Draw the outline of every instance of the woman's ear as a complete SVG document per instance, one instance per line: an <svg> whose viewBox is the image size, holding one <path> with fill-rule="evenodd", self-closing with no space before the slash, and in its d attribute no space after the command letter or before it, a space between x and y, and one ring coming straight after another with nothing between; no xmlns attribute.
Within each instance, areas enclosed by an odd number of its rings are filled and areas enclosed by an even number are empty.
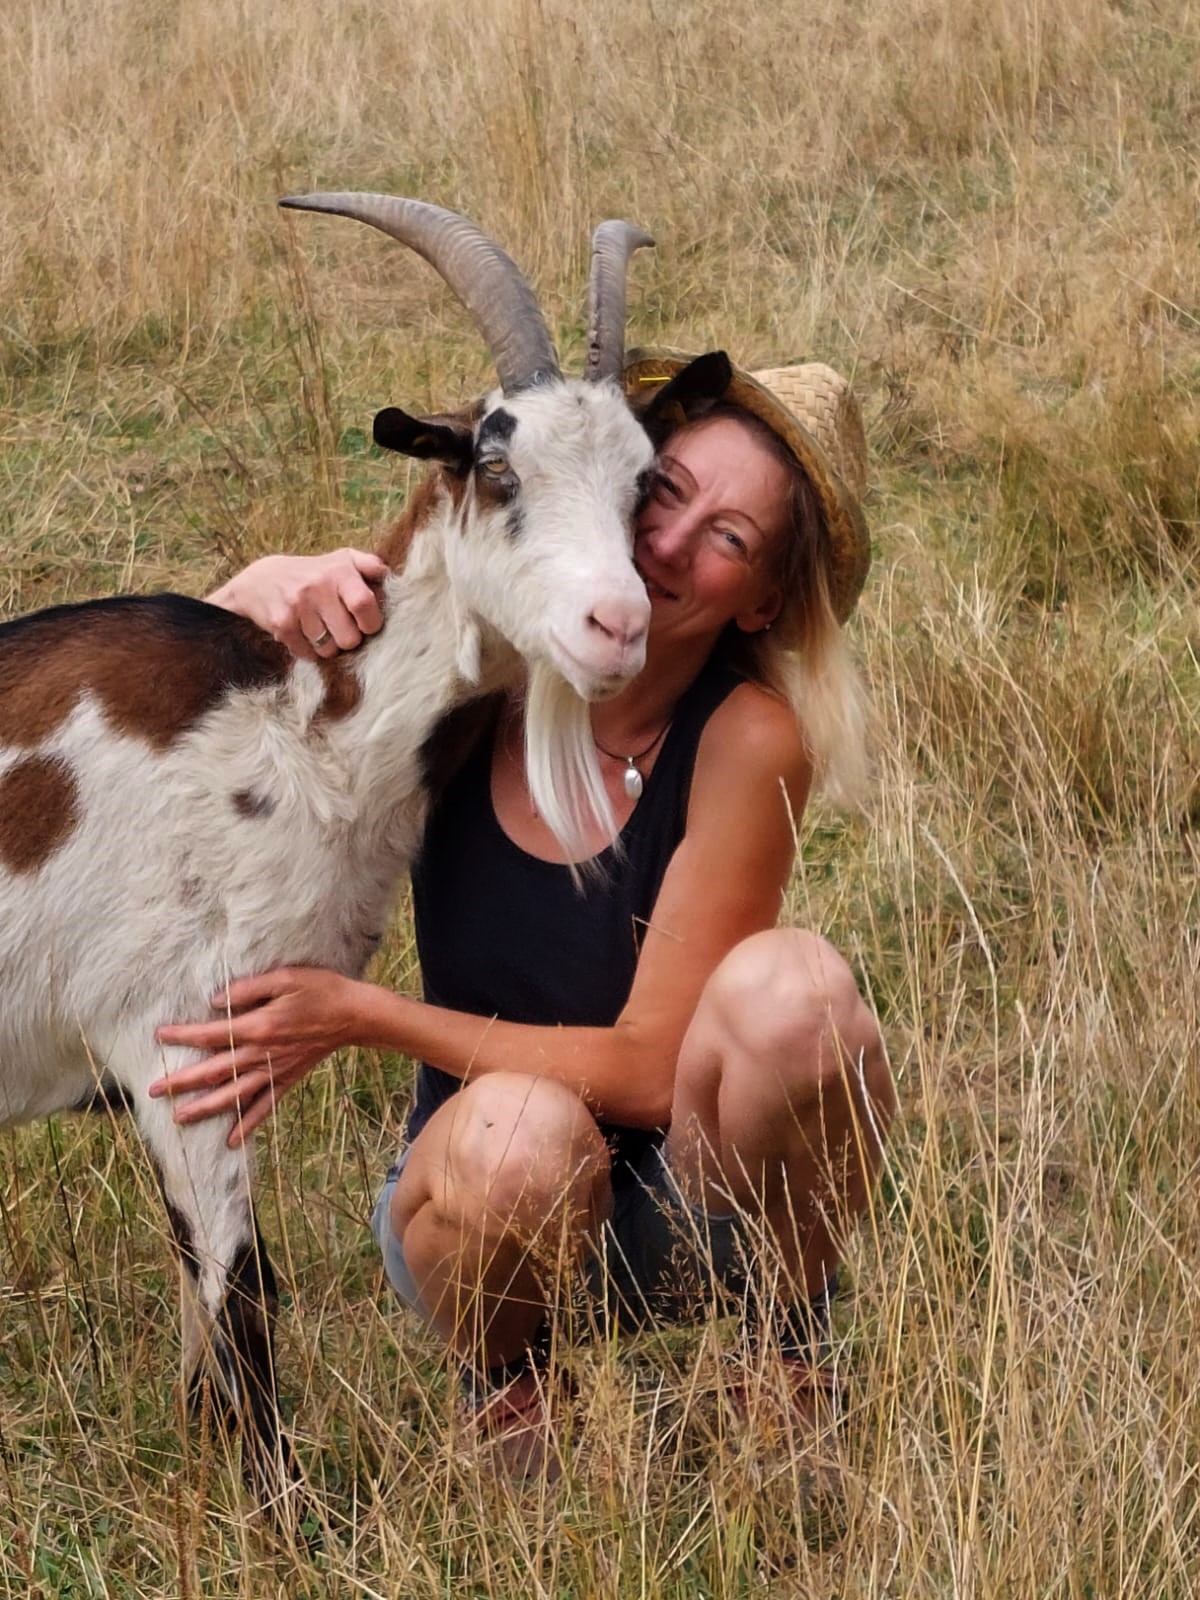
<svg viewBox="0 0 1200 1600"><path fill-rule="evenodd" d="M768 590L763 600L756 606L739 613L735 619L735 624L741 631L751 634L763 631L769 628L778 616L782 608L782 592L778 585L772 585Z"/></svg>

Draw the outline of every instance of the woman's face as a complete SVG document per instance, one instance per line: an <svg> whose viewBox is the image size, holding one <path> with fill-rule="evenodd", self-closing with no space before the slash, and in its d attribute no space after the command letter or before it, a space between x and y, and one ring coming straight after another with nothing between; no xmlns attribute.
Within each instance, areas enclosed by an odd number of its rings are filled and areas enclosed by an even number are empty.
<svg viewBox="0 0 1200 1600"><path fill-rule="evenodd" d="M790 487L789 471L753 433L734 418L722 417L691 424L670 437L660 453L653 486L635 527L634 561L645 582L652 607L650 634L656 638L715 638L731 621L748 633L760 630L777 616L781 598L776 576Z"/></svg>

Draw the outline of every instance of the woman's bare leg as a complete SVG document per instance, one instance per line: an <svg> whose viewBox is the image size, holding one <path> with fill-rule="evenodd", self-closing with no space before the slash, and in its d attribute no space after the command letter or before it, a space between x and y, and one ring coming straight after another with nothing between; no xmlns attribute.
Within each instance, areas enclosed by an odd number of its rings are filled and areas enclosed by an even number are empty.
<svg viewBox="0 0 1200 1600"><path fill-rule="evenodd" d="M838 1261L840 1243L865 1205L896 1101L879 1029L842 958L818 936L797 930L772 930L747 939L722 962L706 987L680 1052L667 1159L688 1200L717 1214L737 1206L759 1220L775 1243L790 1297L819 1295ZM579 1259L588 1238L596 1239L611 1204L608 1153L592 1116L569 1090L541 1078L492 1073L469 1085L436 1112L415 1142L393 1198L391 1222L432 1323L462 1357L486 1367L517 1359L544 1319L552 1270Z"/></svg>
<svg viewBox="0 0 1200 1600"><path fill-rule="evenodd" d="M552 1275L580 1259L588 1238L596 1239L611 1202L608 1150L592 1116L573 1093L552 1081L520 1074L494 1073L475 1080L437 1110L416 1139L392 1198L391 1223L432 1324L462 1358L486 1369L519 1358L544 1321Z"/></svg>
<svg viewBox="0 0 1200 1600"><path fill-rule="evenodd" d="M688 1200L716 1214L738 1207L758 1219L776 1245L790 1298L810 1298L821 1293L838 1262L840 1242L865 1206L897 1102L877 1022L859 994L847 964L824 939L802 930L776 929L749 938L727 956L707 984L680 1051L667 1159Z"/></svg>

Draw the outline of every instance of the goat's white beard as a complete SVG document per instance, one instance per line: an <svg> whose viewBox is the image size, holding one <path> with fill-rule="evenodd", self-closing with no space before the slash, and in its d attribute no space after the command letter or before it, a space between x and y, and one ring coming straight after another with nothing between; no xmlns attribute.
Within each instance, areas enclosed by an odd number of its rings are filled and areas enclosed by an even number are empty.
<svg viewBox="0 0 1200 1600"><path fill-rule="evenodd" d="M599 768L588 705L561 676L545 665L537 662L529 667L525 711L525 765L532 803L563 848L571 862L580 862L593 853L594 829L599 826L610 841L616 837L617 826Z"/></svg>

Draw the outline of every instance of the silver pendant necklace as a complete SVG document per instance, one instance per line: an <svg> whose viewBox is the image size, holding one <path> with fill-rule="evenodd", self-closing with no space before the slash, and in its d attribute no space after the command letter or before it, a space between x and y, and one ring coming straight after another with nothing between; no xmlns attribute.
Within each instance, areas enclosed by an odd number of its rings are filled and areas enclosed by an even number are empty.
<svg viewBox="0 0 1200 1600"><path fill-rule="evenodd" d="M597 749L608 758L626 763L623 778L624 789L628 798L636 802L641 796L644 790L644 779L636 764L651 754L663 738L671 724L672 719L668 719L652 741L642 751L629 755L620 754L610 751L592 736Z"/></svg>

